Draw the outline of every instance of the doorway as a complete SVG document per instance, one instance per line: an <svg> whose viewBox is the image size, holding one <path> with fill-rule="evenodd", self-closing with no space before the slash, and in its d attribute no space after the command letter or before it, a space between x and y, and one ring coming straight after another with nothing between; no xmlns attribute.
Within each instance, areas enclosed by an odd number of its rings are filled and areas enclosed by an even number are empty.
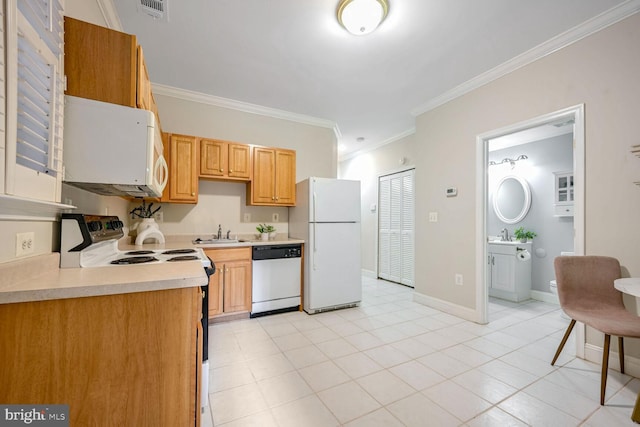
<svg viewBox="0 0 640 427"><path fill-rule="evenodd" d="M415 169L411 169L378 177L378 203L379 207L378 230L378 278L402 284L414 288L414 252L415 218L414 208L415 202Z"/></svg>
<svg viewBox="0 0 640 427"><path fill-rule="evenodd" d="M476 300L477 314L482 324L490 321L488 311L488 276L490 267L486 261L489 255L487 245L489 234L487 227L487 211L493 207L489 205L490 196L489 177L489 155L490 141L513 134L545 126L569 122L573 122L573 193L574 197L573 228L573 250L577 256L584 254L584 146L585 142L584 133L584 105L578 105L503 128L488 132L477 137L476 155L477 161L477 222L476 273ZM584 329L578 335L578 342L584 343ZM584 348L582 343L578 348Z"/></svg>

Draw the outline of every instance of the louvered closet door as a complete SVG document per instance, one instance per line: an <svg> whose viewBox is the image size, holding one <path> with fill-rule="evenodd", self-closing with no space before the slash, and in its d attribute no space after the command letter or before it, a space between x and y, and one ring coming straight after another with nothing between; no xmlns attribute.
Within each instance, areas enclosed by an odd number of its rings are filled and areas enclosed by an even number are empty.
<svg viewBox="0 0 640 427"><path fill-rule="evenodd" d="M379 234L378 277L410 286L414 286L414 169L379 178Z"/></svg>

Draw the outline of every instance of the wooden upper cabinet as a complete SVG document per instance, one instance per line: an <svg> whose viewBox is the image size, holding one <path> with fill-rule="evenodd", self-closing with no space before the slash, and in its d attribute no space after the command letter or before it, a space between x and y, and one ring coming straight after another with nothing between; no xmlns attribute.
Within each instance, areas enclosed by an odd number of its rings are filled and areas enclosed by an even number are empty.
<svg viewBox="0 0 640 427"><path fill-rule="evenodd" d="M164 155L169 167L169 179L161 200L163 202L186 203L197 203L198 195L198 178L197 174L198 158L198 137L174 134L163 134L164 151Z"/></svg>
<svg viewBox="0 0 640 427"><path fill-rule="evenodd" d="M136 107L154 112L158 126L160 126L157 108L151 89L151 85L141 46L137 45L136 36L124 33L65 16L64 50L65 54L65 73L67 80L66 94L130 107Z"/></svg>
<svg viewBox="0 0 640 427"><path fill-rule="evenodd" d="M67 80L66 94L106 102L132 107L136 107L138 65L137 42L135 36L113 30L65 16L64 40L65 62L65 73Z"/></svg>
<svg viewBox="0 0 640 427"><path fill-rule="evenodd" d="M244 181L250 180L251 176L251 151L249 145L241 144L218 140L208 139L200 139L200 166L199 173L200 177Z"/></svg>
<svg viewBox="0 0 640 427"><path fill-rule="evenodd" d="M247 187L247 200L250 205L263 205L294 206L296 201L295 190L296 168L296 155L295 151L291 150L261 147L254 147L253 154L253 178L251 182Z"/></svg>

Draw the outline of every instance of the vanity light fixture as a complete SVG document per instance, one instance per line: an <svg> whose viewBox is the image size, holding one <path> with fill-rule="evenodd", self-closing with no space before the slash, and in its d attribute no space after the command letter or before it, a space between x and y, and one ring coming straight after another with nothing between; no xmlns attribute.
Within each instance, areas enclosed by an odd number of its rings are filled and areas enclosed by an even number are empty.
<svg viewBox="0 0 640 427"><path fill-rule="evenodd" d="M376 29L388 14L388 0L341 0L337 9L337 18L340 23L346 30L355 35L364 35L370 33Z"/></svg>
<svg viewBox="0 0 640 427"><path fill-rule="evenodd" d="M512 170L515 166L516 161L528 159L528 156L524 155L519 155L516 159L506 158L505 158L500 162L498 163L494 161L490 161L488 165L489 166L493 166L506 163L509 163Z"/></svg>

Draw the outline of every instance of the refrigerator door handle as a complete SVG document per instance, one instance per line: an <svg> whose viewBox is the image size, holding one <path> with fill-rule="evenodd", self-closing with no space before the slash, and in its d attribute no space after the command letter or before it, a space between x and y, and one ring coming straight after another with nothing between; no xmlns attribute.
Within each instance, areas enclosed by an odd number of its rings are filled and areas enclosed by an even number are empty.
<svg viewBox="0 0 640 427"><path fill-rule="evenodd" d="M313 193L313 245L314 243L313 252L317 252L317 248L316 227L316 200L317 196L315 190ZM315 257L311 253L312 259L312 263L314 271L315 270L317 269L315 262Z"/></svg>

